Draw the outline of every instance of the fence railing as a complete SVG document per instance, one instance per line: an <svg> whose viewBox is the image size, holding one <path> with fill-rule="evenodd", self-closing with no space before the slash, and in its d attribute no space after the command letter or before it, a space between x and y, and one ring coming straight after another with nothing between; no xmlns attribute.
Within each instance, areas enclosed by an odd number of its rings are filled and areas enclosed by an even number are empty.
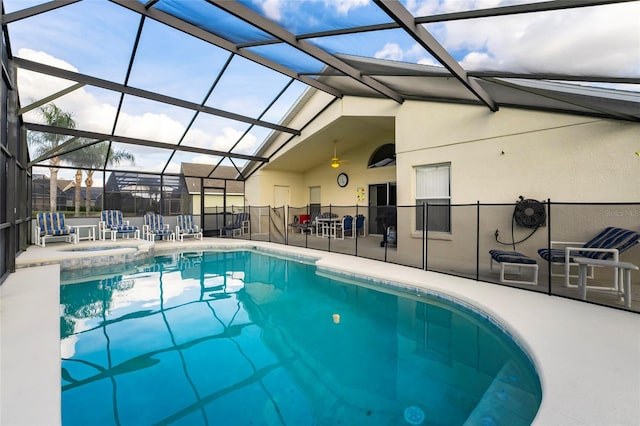
<svg viewBox="0 0 640 426"><path fill-rule="evenodd" d="M570 242L569 246L579 247L610 226L638 233L640 229L640 203L566 203L526 200L530 203L442 205L382 206L378 207L360 206L310 205L298 207L246 206L241 211L250 215L250 226L247 232L227 234L236 238L265 241L351 255L453 275L480 281L575 299L636 312L640 312L640 272L631 269L630 293L625 296L624 277L617 276L612 257L605 266L588 266L587 290L584 295L577 286L579 268L574 259L585 254L572 252L568 275L564 264L551 262L541 256L540 251L565 247L559 242ZM640 244L633 244L621 253L618 260L626 264L640 265ZM491 250L507 252L492 258ZM363 216L362 223L355 225L357 216ZM233 221L233 213L227 221Z"/></svg>
<svg viewBox="0 0 640 426"><path fill-rule="evenodd" d="M640 272L633 269L640 261L640 244L636 243L640 230L640 203L561 203L548 201L542 202L499 204L480 203L459 205L365 206L308 205L299 207L285 206L229 206L225 209L214 207L205 209L204 216L194 215L196 222L202 226L206 236L217 236L269 242L333 252L388 262L480 281L575 299L640 313ZM586 292L578 288L580 268L575 258L595 256L587 252L571 251L569 266L557 260L558 249L581 246L609 227L626 230L625 236L609 236L595 245L616 247L628 242L617 256L613 250L605 263L585 260ZM132 217L132 224L142 226L142 218ZM554 258L542 257L548 252L555 254ZM167 215L166 220L171 225L174 218ZM74 220L92 221L87 218Z"/></svg>

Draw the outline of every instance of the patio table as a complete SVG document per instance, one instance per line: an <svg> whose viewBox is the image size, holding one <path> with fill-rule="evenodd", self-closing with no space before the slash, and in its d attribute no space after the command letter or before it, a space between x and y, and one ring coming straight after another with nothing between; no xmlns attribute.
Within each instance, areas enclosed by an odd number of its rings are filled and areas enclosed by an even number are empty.
<svg viewBox="0 0 640 426"><path fill-rule="evenodd" d="M92 224L89 224L85 225L73 225L70 227L74 228L77 235L78 240L86 240L95 241L96 231L96 227L97 225ZM88 229L87 230L87 235L85 236L81 236L80 230L84 228Z"/></svg>
<svg viewBox="0 0 640 426"><path fill-rule="evenodd" d="M326 237L331 238L337 238L337 234L342 222L342 218L332 217L334 218L316 218L316 235L322 236L322 238Z"/></svg>

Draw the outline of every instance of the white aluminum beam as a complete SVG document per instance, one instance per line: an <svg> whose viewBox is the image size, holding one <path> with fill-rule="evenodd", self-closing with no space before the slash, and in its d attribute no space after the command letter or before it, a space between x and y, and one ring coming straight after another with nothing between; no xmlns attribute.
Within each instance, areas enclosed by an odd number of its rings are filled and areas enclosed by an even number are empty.
<svg viewBox="0 0 640 426"><path fill-rule="evenodd" d="M137 1L123 0L110 0L114 3L131 10L209 43L257 63L280 73L300 81L310 86L339 98L343 97L343 93L340 91L319 81L304 76L275 62L269 60L247 50L241 49L233 43L212 33L152 7L148 9L141 3Z"/></svg>
<svg viewBox="0 0 640 426"><path fill-rule="evenodd" d="M485 78L484 80L489 81L493 83L525 92L530 93L546 98L565 103L596 112L602 114L620 119L637 122L640 121L640 116L636 116L630 115L604 107L598 107L591 105L586 105L561 94L559 93L552 93L548 91L520 85L503 80L499 78Z"/></svg>
<svg viewBox="0 0 640 426"><path fill-rule="evenodd" d="M236 1L220 0L206 0L210 3L215 5L223 10L264 31L281 40L285 43L345 74L365 85L386 97L401 103L404 101L401 95L383 84L367 75L363 75L361 71L340 60L335 56L321 49L314 45L303 40L298 40L295 35L291 33Z"/></svg>
<svg viewBox="0 0 640 426"><path fill-rule="evenodd" d="M230 119L293 134L299 135L301 131L287 127L218 109L179 99L149 91L128 86L102 79L81 74L17 57L15 57L14 62L17 67L81 83L114 91L160 102L184 108Z"/></svg>
<svg viewBox="0 0 640 426"><path fill-rule="evenodd" d="M373 1L395 21L415 40L428 51L446 68L470 91L479 99L493 111L497 111L498 107L495 102L487 92L474 80L469 77L466 72L439 42L420 24L416 24L415 19L404 7L401 3L395 0L375 0Z"/></svg>
<svg viewBox="0 0 640 426"><path fill-rule="evenodd" d="M46 97L42 99L24 107L19 109L18 114L19 116L27 112L39 107L52 101L58 98L85 86L85 84L81 83L77 83L72 85L67 88Z"/></svg>
<svg viewBox="0 0 640 426"><path fill-rule="evenodd" d="M422 24L489 17L560 10L574 8L580 8L630 2L639 0L553 0L540 3L530 3L518 5L506 6L447 13L425 16L419 16L414 19L417 24ZM342 35L394 29L401 28L395 21L390 23L375 24L306 33L295 35L299 40L311 38L329 37ZM263 45L278 44L281 40L273 39L260 41L250 42L237 46L242 47L251 47Z"/></svg>
<svg viewBox="0 0 640 426"><path fill-rule="evenodd" d="M6 14L3 14L2 19L2 23L3 25L43 13L81 1L79 0L57 0L45 3Z"/></svg>
<svg viewBox="0 0 640 426"><path fill-rule="evenodd" d="M100 133L68 128L64 128L33 123L24 123L23 126L26 130L63 135L73 136L83 138L124 143L134 145L144 146L163 149L189 152L247 160L251 161L268 162L269 158L259 157L250 155L231 153L226 151L212 150L204 148L186 146L129 137Z"/></svg>
<svg viewBox="0 0 640 426"><path fill-rule="evenodd" d="M541 12L558 10L606 5L634 1L639 0L554 0L499 7L447 13L420 17L416 17L416 23L421 24L449 21L490 17L504 16L518 14Z"/></svg>

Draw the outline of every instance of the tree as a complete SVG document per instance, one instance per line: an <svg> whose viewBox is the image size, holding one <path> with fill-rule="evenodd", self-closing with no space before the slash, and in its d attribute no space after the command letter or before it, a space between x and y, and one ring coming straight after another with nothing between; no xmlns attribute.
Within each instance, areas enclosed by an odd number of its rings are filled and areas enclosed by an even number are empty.
<svg viewBox="0 0 640 426"><path fill-rule="evenodd" d="M105 142L101 142L80 149L69 154L72 158L72 163L78 167L86 170L87 176L85 180L86 191L85 204L85 214L89 215L92 188L93 184L93 174L96 169L100 169L104 166L107 153L109 151L109 157L106 162L107 165L117 165L126 160L134 162L135 158L133 154L124 150L109 150L109 144ZM77 174L75 179L78 180Z"/></svg>
<svg viewBox="0 0 640 426"><path fill-rule="evenodd" d="M74 195L75 217L79 216L81 196L81 194L82 170L78 169L75 175L74 181L67 185L63 190L64 191L72 187L75 187ZM69 159L66 156L65 159Z"/></svg>
<svg viewBox="0 0 640 426"><path fill-rule="evenodd" d="M48 153L55 149L68 138L68 136L49 133L39 133L29 132L28 144L34 148L34 156L39 157ZM76 124L71 114L62 110L53 103L50 103L39 108L39 112L47 125L65 128L75 128ZM57 186L58 166L61 160L57 155L49 159L50 181L50 211L57 211Z"/></svg>
<svg viewBox="0 0 640 426"><path fill-rule="evenodd" d="M74 195L75 216L79 216L80 211L81 197L81 191L82 171L77 168L74 181L75 182Z"/></svg>
<svg viewBox="0 0 640 426"><path fill-rule="evenodd" d="M87 177L85 181L86 189L85 210L87 215L90 211L91 189L93 182L92 176L95 170L104 166L109 144L104 142L88 145L93 140L82 138L77 138L67 146L71 152L58 156L54 156L49 160L50 178L50 211L57 211L57 185L58 167L62 160L77 167L74 183L75 187L75 215L79 215L81 200L82 169L86 169ZM34 149L34 156L38 157L46 154L56 149L67 140L68 136L48 133L40 133L30 132L28 142ZM76 123L71 114L62 110L52 102L38 109L47 125L66 128L76 128ZM106 165L116 165L125 160L135 161L134 155L128 151L120 150L111 150Z"/></svg>

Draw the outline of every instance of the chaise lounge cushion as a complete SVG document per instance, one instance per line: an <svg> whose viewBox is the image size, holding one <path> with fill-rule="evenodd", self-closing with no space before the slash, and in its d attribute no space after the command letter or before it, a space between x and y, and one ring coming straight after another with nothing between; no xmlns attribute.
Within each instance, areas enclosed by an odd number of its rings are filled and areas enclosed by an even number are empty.
<svg viewBox="0 0 640 426"><path fill-rule="evenodd" d="M36 219L34 233L34 243L45 247L47 238L60 237L64 237L66 241L75 244L78 242L78 235L75 229L65 224L65 217L64 213L56 212L42 212L37 214Z"/></svg>
<svg viewBox="0 0 640 426"><path fill-rule="evenodd" d="M538 265L535 260L521 253L513 251L497 250L491 250L489 251L491 258L491 268L493 271L493 263L496 262L500 265L500 282L510 284L537 285L538 279ZM517 273L520 274L520 270L529 270L531 274L529 279L524 278L520 279L506 278L507 268L513 268L517 268Z"/></svg>
<svg viewBox="0 0 640 426"><path fill-rule="evenodd" d="M139 229L135 226L129 225L128 221L124 221L122 211L118 210L103 210L101 213L101 220L104 222L106 229L120 233L133 233Z"/></svg>
<svg viewBox="0 0 640 426"><path fill-rule="evenodd" d="M62 213L52 212L38 213L38 223L40 227L40 236L62 236L72 234L76 230L65 225L65 215Z"/></svg>
<svg viewBox="0 0 640 426"><path fill-rule="evenodd" d="M535 260L521 253L512 251L494 250L490 250L490 254L493 260L499 263L529 264L536 264Z"/></svg>
<svg viewBox="0 0 640 426"><path fill-rule="evenodd" d="M146 232L155 236L162 236L160 237L170 236L175 233L170 229L169 225L164 223L164 219L162 215L155 213L146 213L144 217L144 225L146 228Z"/></svg>
<svg viewBox="0 0 640 426"><path fill-rule="evenodd" d="M612 227L607 227L593 238L584 244L581 248L596 249L616 249L621 253L637 244L640 238L640 233L622 228ZM554 249L544 248L538 250L538 254L544 259L553 263L565 263L565 259L566 253L565 249ZM607 260L613 257L612 251L580 251L572 250L569 262L573 263L573 256L578 257L586 257L586 258Z"/></svg>

